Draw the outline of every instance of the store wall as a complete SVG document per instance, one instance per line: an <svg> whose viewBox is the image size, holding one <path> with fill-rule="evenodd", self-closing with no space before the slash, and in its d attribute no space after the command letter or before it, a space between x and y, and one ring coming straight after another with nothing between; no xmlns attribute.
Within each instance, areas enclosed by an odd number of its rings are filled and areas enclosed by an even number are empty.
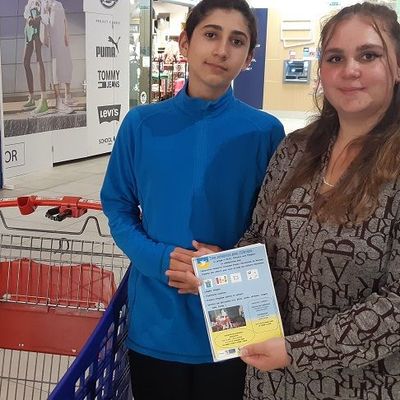
<svg viewBox="0 0 400 400"><path fill-rule="evenodd" d="M269 14L267 40L267 52L266 69L264 87L264 109L271 110L302 111L308 111L313 108L312 98L312 94L315 76L314 71L317 62L312 59L311 74L309 83L287 83L283 81L284 75L284 60L290 59L289 52L295 52L295 59L303 59L303 48L307 46L317 46L317 39L315 32L313 43L302 44L297 46L286 48L280 38L283 13L278 9L269 9Z"/></svg>
<svg viewBox="0 0 400 400"><path fill-rule="evenodd" d="M319 0L304 0L301 7L294 9L289 4L289 0L282 0L279 5L273 1L269 10L269 19L267 37L267 50L266 70L264 88L264 109L271 111L286 111L307 112L312 111L314 107L312 95L315 85L317 61L315 56L311 61L311 69L310 78L308 83L302 83L284 82L284 61L291 58L298 59L303 59L303 53L304 47L315 48L318 46L319 34L319 22L322 15L329 11L326 3ZM306 40L300 41L292 41L285 45L281 38L282 21L307 21L311 31L303 31L283 32L284 37L303 38ZM306 39L311 37L311 41Z"/></svg>

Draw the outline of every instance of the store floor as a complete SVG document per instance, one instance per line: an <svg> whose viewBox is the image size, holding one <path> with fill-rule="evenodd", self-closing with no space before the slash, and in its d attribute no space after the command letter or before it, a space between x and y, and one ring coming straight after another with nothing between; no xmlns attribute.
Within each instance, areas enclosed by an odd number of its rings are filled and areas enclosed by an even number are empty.
<svg viewBox="0 0 400 400"><path fill-rule="evenodd" d="M7 189L0 190L0 198L12 198L20 196L34 194L43 197L57 198L66 195L74 195L89 199L99 200L99 192L109 157L105 155L84 160L60 165L50 169L6 180ZM73 360L73 357L54 358L51 354L46 356L20 351L5 351L0 349L0 399L31 400L46 399L52 387L45 382L55 381L49 374L55 370L62 375ZM44 216L47 208L42 209L38 208L33 214L26 216L21 216L16 208L7 208L2 210L8 226L24 229L23 234L28 235L52 236L51 231L81 231L82 221L70 218L60 222L51 221ZM286 132L290 132L305 125L305 118L290 118L283 116L279 118L284 125ZM82 240L100 240L95 224L89 225L82 235ZM93 211L86 214L96 216L103 234L109 233L106 219L102 212ZM5 227L0 220L0 234L15 234L14 229ZM41 234L29 232L29 228L40 229L47 231ZM44 375L37 376L40 371L45 371ZM27 367L29 361L34 367ZM1 242L0 244L0 257L1 255Z"/></svg>
<svg viewBox="0 0 400 400"><path fill-rule="evenodd" d="M108 156L100 156L76 162L63 164L52 168L37 172L8 179L5 182L7 189L0 190L0 198L12 198L20 196L33 194L43 197L58 198L64 196L79 196L88 199L99 200L99 190L103 180L104 174L108 161ZM46 209L41 210L39 207L33 214L26 216L20 216L18 210L6 209L3 210L7 221L11 225L19 227L44 227L57 230L70 229L81 224L79 220L68 218L61 222L55 222L45 218L44 216ZM90 212L91 215L98 215L102 227L107 234L107 225L103 214L98 212ZM0 226L0 231L2 234L4 228Z"/></svg>

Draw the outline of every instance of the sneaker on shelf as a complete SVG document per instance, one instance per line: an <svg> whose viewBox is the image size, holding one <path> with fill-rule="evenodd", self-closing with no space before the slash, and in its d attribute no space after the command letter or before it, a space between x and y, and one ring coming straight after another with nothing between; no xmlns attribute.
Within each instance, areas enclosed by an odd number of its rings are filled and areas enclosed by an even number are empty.
<svg viewBox="0 0 400 400"><path fill-rule="evenodd" d="M68 106L76 106L78 103L79 102L71 97L73 96L66 96L64 100L64 104Z"/></svg>
<svg viewBox="0 0 400 400"><path fill-rule="evenodd" d="M29 98L27 102L23 104L23 108L30 108L35 107L35 100L31 98Z"/></svg>
<svg viewBox="0 0 400 400"><path fill-rule="evenodd" d="M56 104L56 108L57 112L59 112L65 114L70 114L74 112L74 110L63 102L61 101L57 101Z"/></svg>
<svg viewBox="0 0 400 400"><path fill-rule="evenodd" d="M33 111L34 114L39 114L46 113L48 110L48 104L46 99L41 99L38 105Z"/></svg>

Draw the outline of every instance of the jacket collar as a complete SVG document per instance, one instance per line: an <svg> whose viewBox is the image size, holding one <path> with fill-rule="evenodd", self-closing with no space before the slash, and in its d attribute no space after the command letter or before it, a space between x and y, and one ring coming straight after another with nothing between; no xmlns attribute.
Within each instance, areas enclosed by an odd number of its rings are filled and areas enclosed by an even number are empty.
<svg viewBox="0 0 400 400"><path fill-rule="evenodd" d="M205 100L200 98L190 97L187 92L188 84L187 81L185 85L175 97L175 103L178 108L182 111L194 117L200 117L213 116L218 114L222 112L227 108L234 102L235 99L231 85L228 89L222 96L215 100Z"/></svg>

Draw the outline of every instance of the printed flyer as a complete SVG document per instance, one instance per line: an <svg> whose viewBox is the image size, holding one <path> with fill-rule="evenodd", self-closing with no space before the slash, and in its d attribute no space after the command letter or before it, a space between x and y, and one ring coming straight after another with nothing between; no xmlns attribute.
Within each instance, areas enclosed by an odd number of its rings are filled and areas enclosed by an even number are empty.
<svg viewBox="0 0 400 400"><path fill-rule="evenodd" d="M214 361L219 361L238 357L240 348L251 343L260 342L275 337L284 337L283 329L265 247L261 244L257 244L211 254L192 259L195 274L203 283L199 290L202 305Z"/></svg>

